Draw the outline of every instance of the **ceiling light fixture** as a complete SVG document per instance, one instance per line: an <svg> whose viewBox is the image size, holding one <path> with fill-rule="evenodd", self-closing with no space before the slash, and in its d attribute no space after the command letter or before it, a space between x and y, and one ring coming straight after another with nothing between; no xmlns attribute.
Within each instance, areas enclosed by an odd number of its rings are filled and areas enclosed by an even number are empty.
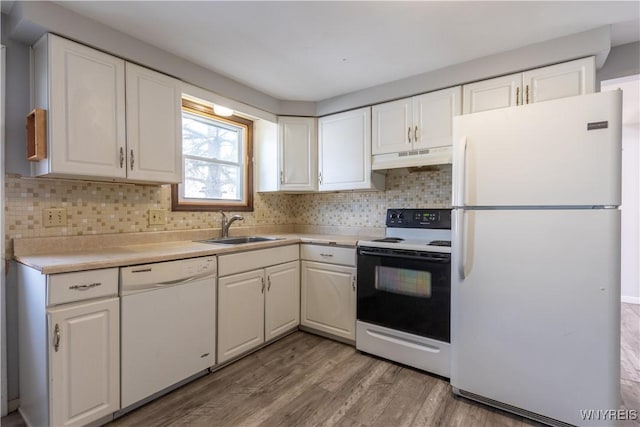
<svg viewBox="0 0 640 427"><path fill-rule="evenodd" d="M219 116L227 117L233 115L234 111L230 108L214 104L213 107L214 113Z"/></svg>

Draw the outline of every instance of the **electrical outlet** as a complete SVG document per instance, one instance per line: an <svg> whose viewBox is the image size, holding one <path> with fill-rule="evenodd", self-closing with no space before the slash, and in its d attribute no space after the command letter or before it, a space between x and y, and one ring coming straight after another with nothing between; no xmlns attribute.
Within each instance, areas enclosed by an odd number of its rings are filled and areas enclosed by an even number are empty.
<svg viewBox="0 0 640 427"><path fill-rule="evenodd" d="M43 225L46 227L59 227L67 225L67 212L65 208L52 208L50 209L43 209Z"/></svg>
<svg viewBox="0 0 640 427"><path fill-rule="evenodd" d="M166 224L166 210L162 209L150 209L149 212L149 225L162 225Z"/></svg>

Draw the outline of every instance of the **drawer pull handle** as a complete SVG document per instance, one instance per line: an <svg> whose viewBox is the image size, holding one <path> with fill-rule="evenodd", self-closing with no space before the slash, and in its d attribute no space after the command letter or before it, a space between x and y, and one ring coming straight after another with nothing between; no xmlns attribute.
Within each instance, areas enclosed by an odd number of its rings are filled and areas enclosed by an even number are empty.
<svg viewBox="0 0 640 427"><path fill-rule="evenodd" d="M94 282L94 283L79 285L70 286L69 289L73 290L84 291L88 290L95 287L101 286L103 284L100 282Z"/></svg>
<svg viewBox="0 0 640 427"><path fill-rule="evenodd" d="M56 324L54 330L54 341L53 343L55 352L57 352L59 351L60 339L60 329L58 324Z"/></svg>
<svg viewBox="0 0 640 427"><path fill-rule="evenodd" d="M261 280L261 293L264 294L265 288L265 284L264 277L262 277Z"/></svg>
<svg viewBox="0 0 640 427"><path fill-rule="evenodd" d="M333 257L333 254L327 253L320 253L321 256L326 257Z"/></svg>
<svg viewBox="0 0 640 427"><path fill-rule="evenodd" d="M132 273L150 272L152 271L152 268L145 268L143 269L135 270L131 270Z"/></svg>
<svg viewBox="0 0 640 427"><path fill-rule="evenodd" d="M124 152L123 147L120 147L120 159L119 157L120 168L123 168L124 160Z"/></svg>
<svg viewBox="0 0 640 427"><path fill-rule="evenodd" d="M132 148L130 151L130 167L132 171L134 168L134 161L135 163L134 156L134 152Z"/></svg>
<svg viewBox="0 0 640 427"><path fill-rule="evenodd" d="M271 285L271 279L269 275L267 278L268 282L267 291L270 291Z"/></svg>

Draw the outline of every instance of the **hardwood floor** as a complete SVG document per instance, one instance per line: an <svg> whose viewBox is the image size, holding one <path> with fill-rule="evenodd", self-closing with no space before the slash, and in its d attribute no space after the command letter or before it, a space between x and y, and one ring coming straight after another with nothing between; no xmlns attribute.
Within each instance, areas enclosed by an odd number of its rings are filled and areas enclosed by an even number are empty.
<svg viewBox="0 0 640 427"><path fill-rule="evenodd" d="M365 426L538 426L538 423L455 396L451 392L449 383L444 379L360 353L352 347L303 332L297 332L212 374L205 376L114 421L109 426L316 426L360 427ZM628 409L640 409L640 307L623 303L621 331L621 382L623 402ZM15 413L2 419L2 426L20 427L24 425L20 416ZM628 422L624 425L639 427L639 422Z"/></svg>

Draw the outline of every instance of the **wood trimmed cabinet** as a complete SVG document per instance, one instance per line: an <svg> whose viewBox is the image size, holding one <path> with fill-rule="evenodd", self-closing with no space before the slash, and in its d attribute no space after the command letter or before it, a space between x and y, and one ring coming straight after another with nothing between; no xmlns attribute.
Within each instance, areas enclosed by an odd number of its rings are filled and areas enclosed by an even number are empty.
<svg viewBox="0 0 640 427"><path fill-rule="evenodd" d="M351 343L355 342L356 310L356 248L337 247L325 245L301 244L301 326Z"/></svg>
<svg viewBox="0 0 640 427"><path fill-rule="evenodd" d="M18 291L20 371L20 412L28 425L81 426L96 422L107 421L120 407L120 360L118 278L118 268L46 275L18 263Z"/></svg>
<svg viewBox="0 0 640 427"><path fill-rule="evenodd" d="M224 363L258 347L264 343L298 327L300 316L300 278L299 245L292 245L219 256L218 303L218 332L217 363Z"/></svg>
<svg viewBox="0 0 640 427"><path fill-rule="evenodd" d="M463 114L466 114L539 102L566 97L581 95L595 92L595 60L593 56L585 58L486 80L468 84L463 86Z"/></svg>
<svg viewBox="0 0 640 427"><path fill-rule="evenodd" d="M34 90L35 107L47 110L47 158L32 164L32 175L122 181L161 183L177 183L182 180L181 85L177 79L127 62L119 58L52 34L46 34L33 46Z"/></svg>

